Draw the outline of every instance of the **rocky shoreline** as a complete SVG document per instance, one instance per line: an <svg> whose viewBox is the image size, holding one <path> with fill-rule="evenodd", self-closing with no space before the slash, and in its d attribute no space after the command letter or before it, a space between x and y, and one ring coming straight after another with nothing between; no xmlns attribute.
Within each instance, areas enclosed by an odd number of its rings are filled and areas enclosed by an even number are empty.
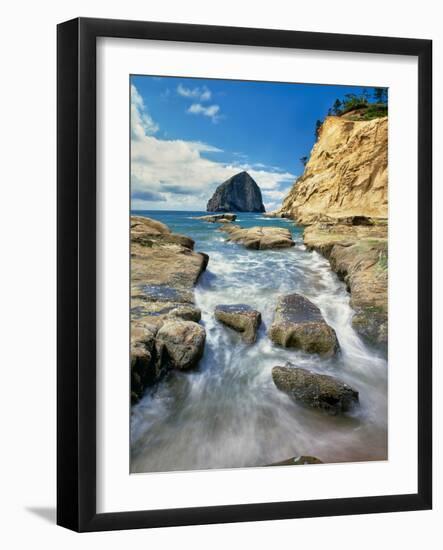
<svg viewBox="0 0 443 550"><path fill-rule="evenodd" d="M194 251L194 241L187 236L174 233L164 224L149 218L133 216L131 222L131 400L134 405L142 398L148 388L156 385L172 370L186 371L196 369L205 350L206 332L201 322L201 312L195 303L194 288L210 260L206 254ZM364 225L352 225L352 220L341 220L342 223L316 223L305 227L303 239L307 249L317 251L329 259L331 267L344 281L351 294L351 304L355 312L353 326L364 338L383 346L387 340L387 310L384 306L387 301L387 226L382 221L358 220ZM281 296L274 305L274 319L267 329L267 337L275 345L300 351L308 355L313 354L325 360L339 352L340 344L334 329L326 323L320 310L304 296L295 293ZM283 366L275 365L270 373L274 386L305 408L316 409L327 415L346 415L359 405L359 392L339 378L302 368L296 364L287 363ZM218 225L218 219L208 220L202 217L201 222L209 221L216 224L210 231L222 231L228 235L228 241L256 251L290 247L295 244L288 229L277 227L263 227L243 228L228 220ZM213 312L215 319L229 331L238 332L240 341L250 346L255 344L262 314L246 303L217 305ZM272 465L322 463L318 457L294 457Z"/></svg>
<svg viewBox="0 0 443 550"><path fill-rule="evenodd" d="M186 236L172 233L166 225L152 219L133 216L131 222L131 398L133 404L141 398L147 388L159 382L163 376L172 370L188 370L196 367L203 354L206 336L204 327L200 323L202 312L195 306L193 288L208 264L208 256L194 251L194 241ZM305 297L297 294L282 296L276 304L274 320L268 331L268 338L276 345L300 350L308 354L316 354L327 357L335 354L340 347L335 332L325 321L319 309ZM325 409L328 396L322 397L321 386L340 388L341 382L327 376L329 384L323 383L320 375L301 376L298 369L290 365L285 367L274 367L273 379L276 386L302 403ZM262 250L294 246L292 237L288 229L259 227L244 229L229 222L219 230L228 232L231 240L252 249ZM238 332L245 343L254 344L261 321L261 313L244 304L219 304L214 311L214 316L221 323L230 329ZM311 400L300 398L302 391L315 394ZM349 407L342 406L334 408L335 412L345 412ZM298 381L298 393L293 391L294 375ZM317 390L313 389L313 380L317 386ZM314 401L321 403L313 405Z"/></svg>
<svg viewBox="0 0 443 550"><path fill-rule="evenodd" d="M265 466L300 465L353 460L387 458L388 241L388 103L368 103L367 95L346 94L343 103L338 98L322 120L317 120L311 137L316 139L311 151L299 159L302 173L287 190L280 208L271 198L280 199L289 171L278 185L262 179L261 172L250 167L265 193L246 170L231 176L213 191L204 212L173 210L173 204L158 217L179 230L178 234L154 219L131 215L131 468L135 471L161 471L258 465ZM211 256L211 269L195 293L195 288L210 259L206 253L193 250L197 241ZM268 207L277 209L266 213L263 196Z"/></svg>
<svg viewBox="0 0 443 550"><path fill-rule="evenodd" d="M351 296L351 305L354 310L353 327L368 343L375 344L387 350L388 332L388 250L387 227L388 201L388 120L386 116L367 121L347 116L328 116L321 125L317 139L304 170L284 200L281 208L269 215L288 218L304 227L304 243L308 249L318 251L329 260L331 267L346 284Z"/></svg>
<svg viewBox="0 0 443 550"><path fill-rule="evenodd" d="M388 252L387 223L381 221L373 225L358 225L317 223L306 227L304 231L304 242L307 248L323 254L329 261L332 269L346 284L351 296L351 305L355 312L352 322L354 329L369 343L378 345L386 350L388 339Z"/></svg>
<svg viewBox="0 0 443 550"><path fill-rule="evenodd" d="M174 233L164 224L149 218L131 216L131 403L135 403L141 398L148 387L155 384L172 369L186 370L196 367L203 353L205 338L205 328L199 324L201 313L195 304L193 288L208 264L208 255L193 251L194 241L188 237Z"/></svg>

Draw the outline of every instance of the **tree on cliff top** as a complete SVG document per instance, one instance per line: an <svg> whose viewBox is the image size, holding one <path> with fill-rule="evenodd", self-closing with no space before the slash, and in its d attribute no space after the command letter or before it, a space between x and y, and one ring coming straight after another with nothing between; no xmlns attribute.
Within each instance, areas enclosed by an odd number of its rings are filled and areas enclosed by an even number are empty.
<svg viewBox="0 0 443 550"><path fill-rule="evenodd" d="M387 103L388 96L388 92L387 88L384 88L378 87L374 89L374 91L373 95L376 103L388 104Z"/></svg>

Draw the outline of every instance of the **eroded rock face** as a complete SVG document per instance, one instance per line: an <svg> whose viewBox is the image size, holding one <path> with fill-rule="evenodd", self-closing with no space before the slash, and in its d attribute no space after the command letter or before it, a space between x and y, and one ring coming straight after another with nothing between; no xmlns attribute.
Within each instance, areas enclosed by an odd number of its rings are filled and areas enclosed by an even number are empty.
<svg viewBox="0 0 443 550"><path fill-rule="evenodd" d="M275 343L284 347L294 348L302 350L308 353L315 353L325 356L331 356L338 350L338 341L334 329L327 324L323 317L319 308L303 296L295 293L283 296L278 300L273 322L268 333L270 339Z"/></svg>
<svg viewBox="0 0 443 550"><path fill-rule="evenodd" d="M203 327L197 323L192 321L186 321L178 319L174 320L166 320L157 333L156 338L156 347L158 362L168 366L166 367L182 370L188 370L193 368L197 365L203 354L205 339L205 331Z"/></svg>
<svg viewBox="0 0 443 550"><path fill-rule="evenodd" d="M156 383L172 368L187 369L195 366L202 355L205 337L204 328L198 324L201 318L201 311L195 306L193 288L202 272L207 268L208 256L193 251L194 244L193 240L185 236L172 233L165 224L148 218L133 216L131 220L131 398L133 403L137 402L142 396L146 388Z"/></svg>
<svg viewBox="0 0 443 550"><path fill-rule="evenodd" d="M371 218L387 218L388 194L388 117L365 121L352 121L345 118L331 116L326 118L320 130L319 137L313 148L303 174L296 182L282 204L280 212L284 217L289 217L304 225L320 221L325 214L329 219L360 216Z"/></svg>
<svg viewBox="0 0 443 550"><path fill-rule="evenodd" d="M219 230L228 233L228 241L242 244L246 248L256 250L262 250L284 248L288 248L294 246L294 242L291 234L288 229L275 227L261 227L243 228L234 224L229 224Z"/></svg>
<svg viewBox="0 0 443 550"><path fill-rule="evenodd" d="M223 214L219 214L211 215L196 217L193 219L198 219L206 222L213 223L228 223L233 222L235 221L237 217L235 214L230 213L227 213Z"/></svg>
<svg viewBox="0 0 443 550"><path fill-rule="evenodd" d="M315 408L321 409L331 414L337 414L349 411L352 408L358 403L358 392L342 381L329 375L318 374L303 368L294 367L293 365L288 364L285 366L277 366L272 369L272 377L277 388L286 393L302 404Z"/></svg>
<svg viewBox="0 0 443 550"><path fill-rule="evenodd" d="M215 310L214 314L217 320L231 328L241 333L242 339L247 343L254 343L256 340L256 336L258 328L261 322L261 313L253 309L249 306L244 304L236 304L234 305L218 305Z"/></svg>
<svg viewBox="0 0 443 550"><path fill-rule="evenodd" d="M263 204L261 192L259 187L255 181L247 172L243 171L233 176L219 186L207 204L207 212L265 212L265 208Z"/></svg>
<svg viewBox="0 0 443 550"><path fill-rule="evenodd" d="M380 222L371 226L351 226L340 224L315 224L306 228L304 234L304 242L307 248L316 250L326 256L329 260L332 268L345 282L351 294L351 305L355 311L352 322L355 330L369 342L386 348L388 337L388 252L387 225Z"/></svg>

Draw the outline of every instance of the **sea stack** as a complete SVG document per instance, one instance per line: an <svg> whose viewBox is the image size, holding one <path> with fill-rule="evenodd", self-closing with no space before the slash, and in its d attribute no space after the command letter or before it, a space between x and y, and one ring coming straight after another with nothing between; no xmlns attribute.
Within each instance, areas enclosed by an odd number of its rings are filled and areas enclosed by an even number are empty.
<svg viewBox="0 0 443 550"><path fill-rule="evenodd" d="M263 204L261 192L259 187L255 181L245 170L233 176L217 187L212 197L208 202L207 207L207 212L265 212L265 208Z"/></svg>

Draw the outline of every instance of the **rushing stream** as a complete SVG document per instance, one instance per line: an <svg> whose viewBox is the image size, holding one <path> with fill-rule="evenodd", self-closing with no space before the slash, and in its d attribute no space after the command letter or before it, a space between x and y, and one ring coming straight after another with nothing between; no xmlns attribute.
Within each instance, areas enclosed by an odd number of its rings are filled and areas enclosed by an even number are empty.
<svg viewBox="0 0 443 550"><path fill-rule="evenodd" d="M227 243L224 233L217 231L218 225L191 219L203 212L136 212L166 223L174 231L195 239L195 250L208 253L210 258L207 270L201 277L195 291L197 305L202 311L202 320L207 336L204 355L197 371L184 373L175 372L133 407L131 421L131 472L140 472L260 466L301 455L313 455L325 462L383 460L387 458L387 363L382 353L366 346L352 328L350 298L345 286L330 269L328 261L316 252L308 252L303 245L302 230L287 220L267 218L259 214L238 214L237 222L245 228L256 225L288 227L297 243L292 249L261 251L250 251L240 245ZM307 297L320 308L326 320L336 331L341 351L335 358L327 359L276 346L266 336L278 296L296 291ZM335 375L359 391L360 405L352 413L342 416L331 416L299 405L275 387L271 375L272 367L288 362L323 373ZM263 319L255 345L244 344L238 334L217 322L212 315L217 304L245 303L260 311Z"/></svg>

